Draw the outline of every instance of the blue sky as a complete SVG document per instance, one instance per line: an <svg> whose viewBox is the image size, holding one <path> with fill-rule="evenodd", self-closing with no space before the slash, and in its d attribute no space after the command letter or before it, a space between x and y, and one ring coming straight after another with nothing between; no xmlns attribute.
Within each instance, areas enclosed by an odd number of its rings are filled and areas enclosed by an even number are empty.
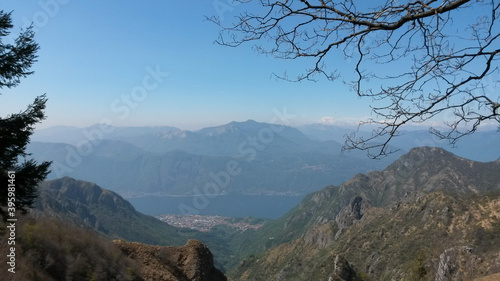
<svg viewBox="0 0 500 281"><path fill-rule="evenodd" d="M103 1L43 0L38 1L5 1L2 6L3 11L13 11L14 34L32 21L37 32L36 40L41 46L38 61L33 68L35 74L24 79L17 88L3 91L0 107L3 116L8 113L21 111L39 94L46 93L49 99L46 112L48 116L40 128L58 125L73 125L81 127L100 122L104 119L109 120L115 125L168 125L188 129L192 129L250 119L265 122L273 120L274 110L285 111L294 115L292 122L299 124L319 122L324 115L337 119L362 117L370 114L367 100L360 100L341 83L334 83L326 81L295 83L278 80L271 75L295 69L299 71L308 65L280 60L259 54L249 44L238 48L223 47L214 43L219 31L218 27L203 18L222 13L215 8L220 1ZM138 89L149 74L148 69L159 72L161 79L148 81L149 89L145 95ZM224 11L223 16L227 19L243 11L244 6L240 5ZM129 104L121 101L128 96L133 101Z"/></svg>
<svg viewBox="0 0 500 281"><path fill-rule="evenodd" d="M317 82L293 83L275 79L272 74L293 73L300 74L312 61L285 61L257 53L250 44L235 48L225 47L215 44L219 30L216 25L205 20L205 16L222 15L225 22L247 9L246 5L228 6L224 0L170 1L109 1L42 0L38 1L3 1L2 10L13 11L14 34L33 21L37 33L36 40L40 45L39 58L33 69L35 74L22 80L19 86L11 90L3 89L0 105L0 115L21 111L38 95L46 93L49 99L46 112L48 117L39 128L61 125L87 126L104 121L119 126L168 125L190 130L250 119L267 123L274 119L275 111L285 111L294 117L289 121L296 125L332 120L342 123L365 119L371 114L369 98L360 99L340 81L332 82L321 79ZM342 56L330 56L328 65L341 65L344 75L349 75L353 68L343 69L354 62L345 61Z"/></svg>

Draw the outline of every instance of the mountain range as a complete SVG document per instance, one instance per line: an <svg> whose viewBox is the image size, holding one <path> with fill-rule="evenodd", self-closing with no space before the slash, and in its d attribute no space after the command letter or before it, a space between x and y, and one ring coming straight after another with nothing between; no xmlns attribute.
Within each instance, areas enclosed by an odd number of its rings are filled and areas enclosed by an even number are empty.
<svg viewBox="0 0 500 281"><path fill-rule="evenodd" d="M56 217L93 230L110 239L119 238L158 245L183 245L188 238L197 238L208 246L214 254L215 264L226 271L230 280L454 280L468 280L500 273L500 161L482 162L468 160L436 147L413 148L383 170L359 174L339 185L330 185L305 197L303 201L281 218L267 223L257 230L248 230L242 233L224 227L205 233L175 228L153 218L138 213L116 193L102 189L94 184L67 178L48 181L41 186L35 215ZM141 246L136 250L146 256L150 248Z"/></svg>
<svg viewBox="0 0 500 281"><path fill-rule="evenodd" d="M172 127L116 127L99 124L87 128L55 127L36 131L28 148L37 161L54 161L49 179L67 176L94 182L126 196L138 196L146 194L188 196L202 192L210 184L216 196L231 193L248 194L286 194L302 195L319 190L326 185L340 184L357 174L384 168L412 147L424 145L445 146L443 142L435 139L425 131L410 131L393 140L393 146L402 150L381 160L369 160L362 151L354 151L342 154L340 141L349 129L317 124L297 128L248 120L244 122L232 122L224 125L193 131L187 131ZM479 161L490 161L500 158L500 146L496 145L498 141L498 135L494 130L478 133L464 140L454 152L458 155Z"/></svg>
<svg viewBox="0 0 500 281"><path fill-rule="evenodd" d="M111 127L104 130L100 124L80 130L70 127L57 127L39 131L33 137L33 142L27 147L37 161L52 160L52 171L48 178L56 178L68 176L93 182L124 195L158 194L169 195L196 195L196 189L201 190L208 184L216 183L217 195L230 193L253 194L290 194L303 195L320 189L329 184L339 184L358 173L383 168L393 160L395 156L379 161L369 161L358 153L340 154L341 145L334 141L323 141L313 140L294 128L250 121L234 122L221 126L202 129L194 132L184 131L170 127L158 127L130 128Z"/></svg>
<svg viewBox="0 0 500 281"><path fill-rule="evenodd" d="M455 145L451 145L449 140L440 139L429 131L414 126L413 130L404 130L391 140L390 144L393 149L399 149L407 153L411 148L426 146L439 147L451 152L458 156L472 160L484 162L493 161L500 158L500 146L497 145L500 140L498 132L498 129L489 129L479 130L472 134L459 139ZM356 136L368 138L372 132L360 129L358 132L355 128L342 127L322 124L312 124L298 127L296 128L312 139L320 141L335 141L339 143L344 143L345 139L345 135L349 135L356 131Z"/></svg>

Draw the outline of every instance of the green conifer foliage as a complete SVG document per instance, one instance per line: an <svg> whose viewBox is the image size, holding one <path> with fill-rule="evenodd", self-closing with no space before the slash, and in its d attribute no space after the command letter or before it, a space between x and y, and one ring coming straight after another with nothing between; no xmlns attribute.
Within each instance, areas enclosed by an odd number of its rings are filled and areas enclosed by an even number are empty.
<svg viewBox="0 0 500 281"><path fill-rule="evenodd" d="M45 119L44 111L47 99L45 94L36 98L32 104L28 105L26 110L5 116L0 116L0 214L4 220L15 215L12 209L25 214L36 198L36 187L43 180L49 172L50 161L39 164L29 157L26 148L34 129L35 125ZM36 53L40 47L34 40L34 33L31 27L21 31L12 44L5 43L5 39L10 33L13 27L11 13L0 12L0 96L5 88L13 88L19 84L21 79L33 73L30 69L37 57Z"/></svg>

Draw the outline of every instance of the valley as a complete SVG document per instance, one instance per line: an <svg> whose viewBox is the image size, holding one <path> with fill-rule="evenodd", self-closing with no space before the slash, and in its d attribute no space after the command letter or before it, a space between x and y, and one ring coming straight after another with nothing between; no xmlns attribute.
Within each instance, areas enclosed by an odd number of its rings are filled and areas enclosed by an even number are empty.
<svg viewBox="0 0 500 281"><path fill-rule="evenodd" d="M226 195L220 195L212 198L199 196L180 196L145 196L134 198L126 198L137 210L145 214L152 215L168 214L189 215L213 215L229 217L248 217L248 216L260 218L275 219L279 218L299 203L300 203L304 196L292 196L258 195L228 194Z"/></svg>
<svg viewBox="0 0 500 281"><path fill-rule="evenodd" d="M204 232L210 231L213 227L220 226L224 225L229 227L234 228L240 231L245 231L251 229L256 230L263 226L262 222L266 221L261 219L243 218L236 218L216 216L188 215L178 215L164 214L155 216L159 220L173 226L183 228L187 228Z"/></svg>
<svg viewBox="0 0 500 281"><path fill-rule="evenodd" d="M0 281L422 281L500 281L500 91L500 0L478 1L459 0L441 1L92 1L43 0L37 1L3 1L0 17L0 186Z"/></svg>
<svg viewBox="0 0 500 281"><path fill-rule="evenodd" d="M172 127L116 127L99 124L86 128L56 127L37 131L27 149L37 161L53 161L49 179L68 176L93 182L106 187L129 199L138 210L150 215L169 214L196 214L244 217L249 216L276 219L298 203L307 194L320 190L325 186L341 184L358 174L383 169L412 147L426 145L446 147L458 155L478 161L493 161L500 155L500 148L496 143L496 131L484 131L465 139L458 147L453 148L424 131L409 131L393 141L394 149L401 147L399 151L383 159L371 160L361 151L341 153L341 145L344 135L353 129L318 124L296 128L248 120L243 122L235 122L194 131L187 131ZM488 147L489 153L478 153L480 147Z"/></svg>
<svg viewBox="0 0 500 281"><path fill-rule="evenodd" d="M214 266L226 274L230 280L327 280L332 277L341 280L403 279L408 280L442 280L473 280L469 278L491 275L500 272L500 231L500 160L489 162L477 162L458 157L440 148L422 147L412 149L383 170L359 174L339 185L331 185L308 195L284 214L270 220L251 218L224 218L219 216L179 215L148 216L137 212L133 206L114 192L103 189L96 185L67 177L46 182L40 186L40 196L31 215L40 218L54 218L89 229L105 237L155 245L182 246L189 239L198 239L213 252ZM139 264L151 254L149 248L141 246ZM237 214L239 203L235 200L234 214ZM256 195L256 204L263 199Z"/></svg>
<svg viewBox="0 0 500 281"><path fill-rule="evenodd" d="M114 241L113 245L134 261L129 268L136 268L127 276L171 276L180 270L194 275L186 266L200 266L222 279L218 269L231 280L365 280L391 279L418 280L467 280L500 272L499 240L500 234L500 160L482 162L465 159L438 147L408 147L409 151L392 155L384 160L368 160L357 153L342 155L329 146L337 142L315 140L292 128L286 128L264 147L254 146L255 151L240 155L227 148L241 143L248 150L248 138L270 125L247 121L204 130L186 143L177 138L187 138L190 133L173 130L153 146L145 142L132 144L123 140L136 138L135 132L151 132L145 129L120 129L122 140L104 138L92 145L92 153L81 157L69 174L83 177L92 176L103 185L66 176L45 181L40 185L38 199L29 216L38 220L54 219ZM33 142L29 148L39 162L49 157L68 164L65 153L79 148L68 143ZM209 153L201 154L193 144L200 134L210 144L206 148ZM176 263L170 258L189 253L196 256L192 264ZM224 148L209 148L221 142ZM165 147L174 143L175 147L169 151ZM202 266L204 259L214 260ZM169 256L155 256L158 251ZM176 265L164 267L163 262ZM476 270L464 270L472 265ZM489 157L494 158L497 147Z"/></svg>

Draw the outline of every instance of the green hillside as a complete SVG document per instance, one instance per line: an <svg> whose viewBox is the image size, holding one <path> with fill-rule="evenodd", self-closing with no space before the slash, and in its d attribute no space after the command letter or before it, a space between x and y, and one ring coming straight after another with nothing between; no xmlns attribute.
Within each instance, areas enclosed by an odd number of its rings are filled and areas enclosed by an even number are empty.
<svg viewBox="0 0 500 281"><path fill-rule="evenodd" d="M225 269L227 265L232 261L227 236L233 234L229 231L226 236L173 227L153 217L142 214L136 211L129 202L125 200L117 194L109 190L103 189L95 184L66 177L64 178L43 182L39 188L39 196L35 205L32 215L39 218L48 217L53 217L63 221L71 222L84 228L88 228L110 239L124 239L131 242L138 242L153 245L182 246L190 239L196 239L208 245L214 254L216 266L221 269Z"/></svg>
<svg viewBox="0 0 500 281"><path fill-rule="evenodd" d="M484 263L474 276L494 272L497 265L493 256L500 248L492 247L500 234L500 162L481 163L463 159L441 149L425 147L414 149L403 156L383 171L359 175L339 186L330 186L304 199L302 203L279 220L272 222L253 233L248 233L241 238L238 250L241 255L247 257L230 275L235 280L324 280L337 275L335 268L351 268L358 276L384 280L393 278L411 280L417 272L426 273L426 279L438 274L440 256L444 253L457 251L463 247L471 247L470 255L465 259L482 258ZM349 267L336 263L344 259L351 263ZM464 264L453 264L458 268L465 268Z"/></svg>

